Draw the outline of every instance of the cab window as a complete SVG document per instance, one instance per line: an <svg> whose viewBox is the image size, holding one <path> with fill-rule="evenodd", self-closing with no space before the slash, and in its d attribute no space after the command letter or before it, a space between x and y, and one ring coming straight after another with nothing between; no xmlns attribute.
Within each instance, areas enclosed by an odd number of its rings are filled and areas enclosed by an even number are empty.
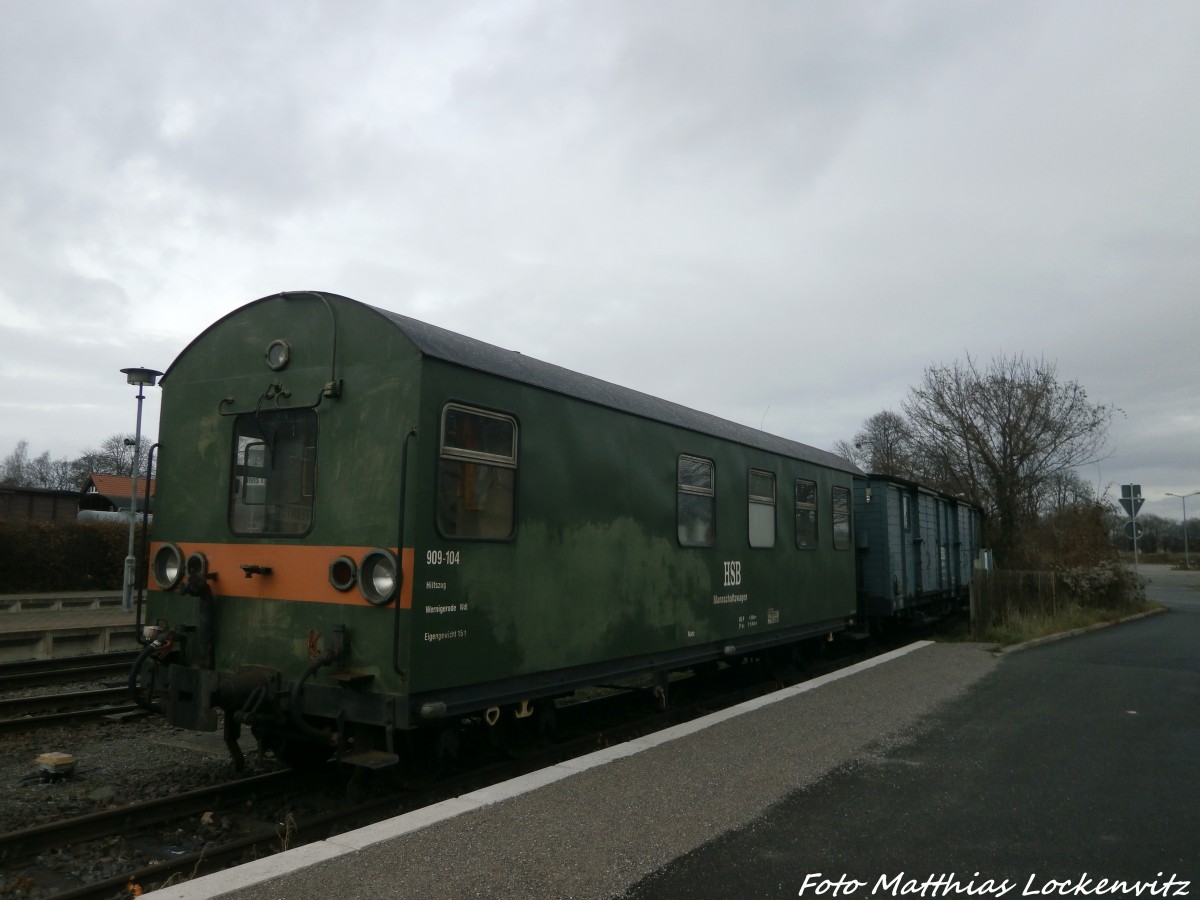
<svg viewBox="0 0 1200 900"><path fill-rule="evenodd" d="M308 532L313 522L316 471L317 419L315 410L273 410L239 415L235 418L232 452L232 471L229 501L229 521L231 530L238 535L302 535Z"/></svg>

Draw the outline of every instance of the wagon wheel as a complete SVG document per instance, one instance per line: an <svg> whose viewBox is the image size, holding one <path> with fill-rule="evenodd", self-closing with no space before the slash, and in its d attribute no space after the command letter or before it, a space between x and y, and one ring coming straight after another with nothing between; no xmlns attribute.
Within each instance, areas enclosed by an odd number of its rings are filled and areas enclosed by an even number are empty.
<svg viewBox="0 0 1200 900"><path fill-rule="evenodd" d="M461 742L458 726L447 726L439 729L433 739L431 750L431 760L436 771L444 771L452 768L458 763L461 753Z"/></svg>
<svg viewBox="0 0 1200 900"><path fill-rule="evenodd" d="M557 724L556 705L553 700L546 699L535 702L532 720L532 726L538 743L552 743L557 737Z"/></svg>
<svg viewBox="0 0 1200 900"><path fill-rule="evenodd" d="M516 756L553 741L557 732L556 704L550 699L539 699L519 706L506 708L496 723L488 727L487 735L489 744L498 752L509 757ZM524 709L524 715L517 714Z"/></svg>
<svg viewBox="0 0 1200 900"><path fill-rule="evenodd" d="M259 743L260 751L269 751L282 763L287 767L303 771L318 768L332 757L333 748L328 745L279 733L255 724L250 730Z"/></svg>
<svg viewBox="0 0 1200 900"><path fill-rule="evenodd" d="M355 766L346 785L345 795L348 801L353 804L364 803L372 794L374 786L372 777L374 773L369 769L362 767Z"/></svg>
<svg viewBox="0 0 1200 900"><path fill-rule="evenodd" d="M289 768L305 771L310 771L321 767L329 760L333 753L333 749L330 745L288 736L283 738L272 748L276 757Z"/></svg>
<svg viewBox="0 0 1200 900"><path fill-rule="evenodd" d="M396 767L402 784L409 789L422 789L427 788L458 766L462 751L460 730L457 722L452 725L444 724L406 732L402 766Z"/></svg>
<svg viewBox="0 0 1200 900"><path fill-rule="evenodd" d="M770 678L775 681L783 683L790 683L796 679L803 664L802 655L798 644L789 644L768 648L764 658L764 664Z"/></svg>

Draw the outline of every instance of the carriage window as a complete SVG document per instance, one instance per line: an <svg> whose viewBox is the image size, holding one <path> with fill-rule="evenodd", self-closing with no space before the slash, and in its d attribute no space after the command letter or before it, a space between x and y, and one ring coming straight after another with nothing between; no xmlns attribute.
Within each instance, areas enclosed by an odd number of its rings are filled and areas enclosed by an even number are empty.
<svg viewBox="0 0 1200 900"><path fill-rule="evenodd" d="M835 549L845 550L851 548L851 518L850 489L843 487L834 487L832 493L833 519L833 544Z"/></svg>
<svg viewBox="0 0 1200 900"><path fill-rule="evenodd" d="M817 517L817 487L815 482L801 479L795 481L795 511L796 545L798 549L816 549L818 536Z"/></svg>
<svg viewBox="0 0 1200 900"><path fill-rule="evenodd" d="M275 410L239 415L234 424L232 471L229 507L229 525L235 534L303 535L310 529L313 519L316 467L317 418L315 410Z"/></svg>
<svg viewBox="0 0 1200 900"><path fill-rule="evenodd" d="M443 536L460 538L502 540L512 537L515 529L515 483L517 463L517 428L515 418L451 404L443 408L438 476L438 529Z"/></svg>
<svg viewBox="0 0 1200 900"><path fill-rule="evenodd" d="M715 468L711 460L681 454L678 459L677 480L677 527L678 539L681 545L695 547L712 546L714 538L715 503Z"/></svg>
<svg viewBox="0 0 1200 900"><path fill-rule="evenodd" d="M748 515L749 543L751 547L760 548L774 547L775 541L775 474L751 469L748 474Z"/></svg>

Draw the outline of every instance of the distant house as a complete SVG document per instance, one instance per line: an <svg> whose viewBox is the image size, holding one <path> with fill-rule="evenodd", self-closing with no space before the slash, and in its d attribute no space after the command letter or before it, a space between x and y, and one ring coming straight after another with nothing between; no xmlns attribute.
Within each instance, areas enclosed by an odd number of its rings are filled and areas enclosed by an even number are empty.
<svg viewBox="0 0 1200 900"><path fill-rule="evenodd" d="M0 486L0 521L73 522L81 518L90 520L127 519L106 514L129 510L131 495L131 477L93 474L88 479L82 492L70 490ZM141 513L146 487L144 479L139 479L136 509ZM150 512L153 512L155 483L150 481Z"/></svg>
<svg viewBox="0 0 1200 900"><path fill-rule="evenodd" d="M79 502L78 509L111 512L130 509L132 481L131 477L99 474L92 474L85 483ZM139 478L135 509L140 513L143 509L146 487L145 480ZM149 488L149 511L153 511L155 480L151 478Z"/></svg>
<svg viewBox="0 0 1200 900"><path fill-rule="evenodd" d="M80 497L79 492L71 490L1 486L0 491L0 521L18 522L25 521L68 523L76 520Z"/></svg>

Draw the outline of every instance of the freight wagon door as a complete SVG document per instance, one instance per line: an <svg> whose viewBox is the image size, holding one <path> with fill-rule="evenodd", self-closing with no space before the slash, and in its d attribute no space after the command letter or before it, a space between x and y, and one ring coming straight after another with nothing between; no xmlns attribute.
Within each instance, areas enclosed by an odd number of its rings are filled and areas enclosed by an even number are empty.
<svg viewBox="0 0 1200 900"><path fill-rule="evenodd" d="M939 499L937 503L938 535L938 553L939 579L938 590L944 592L950 588L950 567L949 552L950 542L949 505L946 501Z"/></svg>
<svg viewBox="0 0 1200 900"><path fill-rule="evenodd" d="M913 553L911 529L912 511L908 496L903 490L895 487L889 487L889 515L888 538L892 545L889 555L892 561L893 608L899 609L907 605L912 596L913 586Z"/></svg>

